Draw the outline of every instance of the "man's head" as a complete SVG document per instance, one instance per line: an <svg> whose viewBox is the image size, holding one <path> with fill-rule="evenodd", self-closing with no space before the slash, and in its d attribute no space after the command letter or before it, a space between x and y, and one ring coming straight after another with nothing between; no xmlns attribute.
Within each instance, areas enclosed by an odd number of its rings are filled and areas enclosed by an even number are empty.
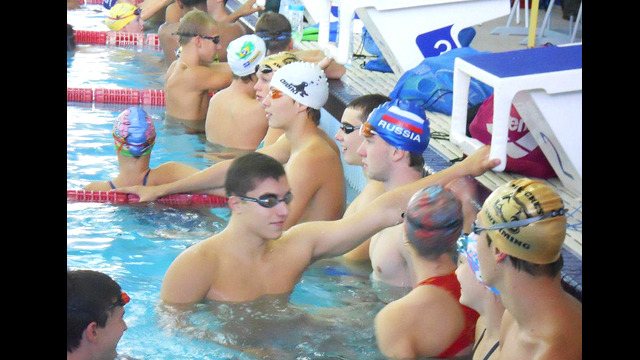
<svg viewBox="0 0 640 360"><path fill-rule="evenodd" d="M412 101L400 100L396 99L385 103L373 110L367 121L360 129L360 133L364 135L365 139L358 151L365 164L365 169L370 177L376 180L385 181L389 175L387 167L383 162L387 161L391 165L400 161L416 171L422 173L424 165L424 159L422 154L428 146L430 138L429 120L426 118L424 110Z"/></svg>
<svg viewBox="0 0 640 360"><path fill-rule="evenodd" d="M301 62L295 62L286 65L276 72L271 81L270 86L270 98L272 102L278 97L285 95L302 105L307 107L307 115L318 125L320 118L320 110L327 100L329 92L327 78L323 70L313 63Z"/></svg>
<svg viewBox="0 0 640 360"><path fill-rule="evenodd" d="M428 259L435 259L444 254L450 254L453 260L457 251L456 242L462 232L463 222L462 204L455 194L439 185L433 185L415 193L409 201L404 217L404 225L405 236L408 241L421 257Z"/></svg>
<svg viewBox="0 0 640 360"><path fill-rule="evenodd" d="M136 6L129 3L118 3L110 8L107 20L105 20L105 24L113 31L137 33L142 33L144 23L140 17L141 9Z"/></svg>
<svg viewBox="0 0 640 360"><path fill-rule="evenodd" d="M205 63L209 63L214 60L216 52L219 48L220 36L217 22L207 13L198 9L193 9L188 12L181 18L175 35L178 35L178 44L183 47L183 52L187 45L191 44L199 53L203 52L200 56Z"/></svg>
<svg viewBox="0 0 640 360"><path fill-rule="evenodd" d="M281 68L286 65L300 60L296 55L290 52L282 52L267 56L261 61L256 70L256 74L258 79L254 87L256 91L256 98L262 105L262 101L268 96L270 89L270 84L274 74Z"/></svg>
<svg viewBox="0 0 640 360"><path fill-rule="evenodd" d="M154 122L148 114L139 107L130 107L124 111L117 117L113 127L113 134L114 142L117 154L138 158L142 156L149 155L155 143L156 134Z"/></svg>
<svg viewBox="0 0 640 360"><path fill-rule="evenodd" d="M343 157L345 162L352 165L362 165L362 160L361 156L357 154L357 150L364 138L359 133L360 128L374 109L384 103L392 100L388 97L381 94L368 94L353 99L347 106L341 118L341 127L335 135L335 139L339 142L342 148Z"/></svg>
<svg viewBox="0 0 640 360"><path fill-rule="evenodd" d="M490 257L495 254L497 261L503 261L505 254L509 256L515 267L533 274L542 274L555 277L562 267L561 249L566 235L566 218L563 202L553 189L541 181L522 178L507 183L494 190L485 201L474 225L472 231L479 235L479 254L483 255L481 248L487 244L491 249L495 248L495 252L491 251L480 257L483 271L483 278L485 277L484 262L491 263Z"/></svg>
<svg viewBox="0 0 640 360"><path fill-rule="evenodd" d="M230 224L240 222L244 231L250 232L264 239L271 240L278 239L282 234L285 221L289 213L289 204L293 198L283 166L279 162L267 155L256 152L252 152L235 159L228 170L225 182L225 189L229 198L229 206L232 212Z"/></svg>
<svg viewBox="0 0 640 360"><path fill-rule="evenodd" d="M227 61L232 71L234 79L239 78L246 83L253 81L253 76L255 73L259 63L262 61L266 54L266 48L263 40L259 37L255 35L244 35L230 42L227 48Z"/></svg>
<svg viewBox="0 0 640 360"><path fill-rule="evenodd" d="M83 352L90 353L91 358L116 358L116 345L127 328L123 318L124 312L124 306L129 300L127 294L123 292L118 284L106 274L90 270L67 270L67 353L73 353L83 347Z"/></svg>
<svg viewBox="0 0 640 360"><path fill-rule="evenodd" d="M270 11L263 13L255 24L255 34L259 36L264 40L267 47L268 54L276 54L280 52L290 50L292 44L291 37L292 29L289 20L284 15Z"/></svg>

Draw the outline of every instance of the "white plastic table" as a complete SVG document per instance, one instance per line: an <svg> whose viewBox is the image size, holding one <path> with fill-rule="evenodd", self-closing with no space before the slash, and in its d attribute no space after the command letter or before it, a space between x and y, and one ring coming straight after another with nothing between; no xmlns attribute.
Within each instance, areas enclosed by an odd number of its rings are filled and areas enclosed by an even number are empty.
<svg viewBox="0 0 640 360"><path fill-rule="evenodd" d="M468 155L484 145L480 141L466 136L468 97L471 76L494 88L494 102L493 127L490 157L500 159L502 163L492 170L497 171L504 171L506 163L506 149L508 138L509 118L511 106L515 95L521 91L541 89L548 94L558 94L579 91L581 100L582 80L582 44L556 47L552 46L520 50L500 53L484 54L457 58L454 64L453 95L450 140ZM581 112L578 121L582 122Z"/></svg>

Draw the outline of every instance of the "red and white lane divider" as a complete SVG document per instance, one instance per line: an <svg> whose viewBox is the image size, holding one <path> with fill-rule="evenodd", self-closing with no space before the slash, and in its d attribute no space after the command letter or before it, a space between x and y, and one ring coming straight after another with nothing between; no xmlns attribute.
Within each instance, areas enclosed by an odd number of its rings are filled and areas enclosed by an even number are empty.
<svg viewBox="0 0 640 360"><path fill-rule="evenodd" d="M97 191L75 190L67 190L67 200L73 202L87 202L117 204L131 204L139 202L139 198L136 194L119 193L115 191ZM173 194L158 198L154 202L160 203L164 205L180 207L222 207L227 206L228 198L214 195L204 194Z"/></svg>
<svg viewBox="0 0 640 360"><path fill-rule="evenodd" d="M155 48L153 49L161 50L159 39L157 34L131 33L123 32L88 30L74 30L74 35L76 44L91 44L117 46L149 46Z"/></svg>
<svg viewBox="0 0 640 360"><path fill-rule="evenodd" d="M165 97L164 90L158 89L130 89L80 88L71 88L67 87L67 102L99 103L108 103L141 105L150 105L165 106Z"/></svg>

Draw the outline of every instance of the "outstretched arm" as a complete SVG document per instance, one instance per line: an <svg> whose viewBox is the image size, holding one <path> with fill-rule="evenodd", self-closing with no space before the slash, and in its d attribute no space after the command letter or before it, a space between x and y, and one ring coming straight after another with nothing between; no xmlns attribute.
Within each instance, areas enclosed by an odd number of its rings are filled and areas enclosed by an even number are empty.
<svg viewBox="0 0 640 360"><path fill-rule="evenodd" d="M461 162L434 174L385 193L380 196L364 209L357 212L348 217L337 221L304 223L291 228L285 235L293 241L306 241L314 247L312 256L313 261L341 255L351 250L371 236L385 228L398 224L402 221L401 215L405 212L407 203L416 192L427 187L438 184L443 186L454 179L466 176L478 176L500 163L500 159L489 159L490 146L485 146Z"/></svg>
<svg viewBox="0 0 640 360"><path fill-rule="evenodd" d="M244 4L239 7L231 14L227 15L228 16L221 21L232 23L236 21L240 18L254 13L258 11L264 11L266 8L259 6L253 7L257 0L247 0Z"/></svg>

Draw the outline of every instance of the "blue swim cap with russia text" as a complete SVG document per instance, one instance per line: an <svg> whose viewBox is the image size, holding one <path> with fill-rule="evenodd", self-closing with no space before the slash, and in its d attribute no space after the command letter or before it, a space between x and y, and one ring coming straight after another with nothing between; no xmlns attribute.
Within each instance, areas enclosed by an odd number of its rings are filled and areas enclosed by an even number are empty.
<svg viewBox="0 0 640 360"><path fill-rule="evenodd" d="M430 138L430 132L429 121L426 117L425 112L417 103L409 100L394 99L381 105L372 111L367 121L371 126L374 131L388 143L396 148L418 154L422 154L427 149Z"/></svg>

